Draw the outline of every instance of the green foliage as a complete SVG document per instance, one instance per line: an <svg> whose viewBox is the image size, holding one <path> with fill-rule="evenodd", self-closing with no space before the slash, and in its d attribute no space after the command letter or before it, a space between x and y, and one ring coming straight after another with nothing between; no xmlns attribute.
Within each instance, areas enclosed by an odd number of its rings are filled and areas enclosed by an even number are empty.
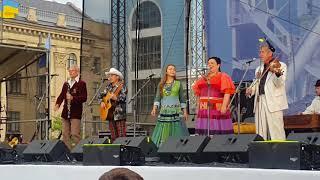
<svg viewBox="0 0 320 180"><path fill-rule="evenodd" d="M51 124L52 122L51 126L52 124L51 128L52 126L52 131L57 131L55 130L61 131L62 129L62 120L61 116L57 115L59 116L53 116L52 120Z"/></svg>

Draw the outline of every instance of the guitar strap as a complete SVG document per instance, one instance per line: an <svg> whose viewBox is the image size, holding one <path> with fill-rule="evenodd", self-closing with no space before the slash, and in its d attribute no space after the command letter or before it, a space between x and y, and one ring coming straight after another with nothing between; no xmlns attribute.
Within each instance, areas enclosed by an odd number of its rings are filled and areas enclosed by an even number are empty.
<svg viewBox="0 0 320 180"><path fill-rule="evenodd" d="M120 84L116 89L114 93L115 96L117 97L119 94L123 86L123 83L120 83Z"/></svg>

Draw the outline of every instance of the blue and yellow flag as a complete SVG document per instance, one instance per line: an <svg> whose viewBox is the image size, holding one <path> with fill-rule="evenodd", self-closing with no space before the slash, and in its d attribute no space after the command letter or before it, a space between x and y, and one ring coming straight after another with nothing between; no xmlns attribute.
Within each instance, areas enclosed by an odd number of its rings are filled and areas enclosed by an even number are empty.
<svg viewBox="0 0 320 180"><path fill-rule="evenodd" d="M15 18L15 17L19 12L19 3L13 0L2 0L2 3L0 5L0 17L7 18Z"/></svg>

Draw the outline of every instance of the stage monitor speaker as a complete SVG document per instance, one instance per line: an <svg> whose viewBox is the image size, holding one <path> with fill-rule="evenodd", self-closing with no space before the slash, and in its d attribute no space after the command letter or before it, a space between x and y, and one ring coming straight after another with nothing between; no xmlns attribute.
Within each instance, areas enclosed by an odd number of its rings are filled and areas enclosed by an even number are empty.
<svg viewBox="0 0 320 180"><path fill-rule="evenodd" d="M212 159L209 160L213 161L224 162L230 162L245 163L249 161L248 158L248 148L250 143L254 141L262 141L263 139L260 135L256 134L238 134L240 135L233 134L230 134L226 135L214 135L213 137L203 151L206 155Z"/></svg>
<svg viewBox="0 0 320 180"><path fill-rule="evenodd" d="M210 138L206 136L190 136L176 137L170 136L168 140L161 145L158 151L159 157L160 155L160 160L168 163L181 162L207 163L207 158L201 155L204 148L207 144L209 142Z"/></svg>
<svg viewBox="0 0 320 180"><path fill-rule="evenodd" d="M286 142L286 141L281 142L265 141L266 142L260 141L262 142L254 142L249 145L249 167L253 168L276 169L303 169L307 170L316 169L320 167L320 146L317 145L307 144L295 141L290 141Z"/></svg>
<svg viewBox="0 0 320 180"><path fill-rule="evenodd" d="M312 133L290 133L287 138L287 140L303 142L303 143L310 144L320 145L320 134L319 132L316 132Z"/></svg>
<svg viewBox="0 0 320 180"><path fill-rule="evenodd" d="M60 140L34 140L29 144L23 152L24 160L27 161L40 161L44 162L61 161L67 160L69 156L69 150L65 144Z"/></svg>
<svg viewBox="0 0 320 180"><path fill-rule="evenodd" d="M12 149L11 146L9 144L5 143L0 143L0 148L1 152L0 159L0 164L3 163L8 163L12 162L17 163L23 162L23 152L27 146L27 144L16 144Z"/></svg>
<svg viewBox="0 0 320 180"><path fill-rule="evenodd" d="M140 148L138 147L134 147L118 144L85 144L83 147L83 165L110 165L114 166L131 165L143 165L145 162L145 157Z"/></svg>
<svg viewBox="0 0 320 180"><path fill-rule="evenodd" d="M158 148L157 147L153 142L150 137L142 136L138 137L120 137L116 139L113 143L114 144L119 144L134 147L139 147L142 151L144 153L145 157L156 157Z"/></svg>
<svg viewBox="0 0 320 180"><path fill-rule="evenodd" d="M14 148L15 152L16 150L17 156L17 161L23 162L24 158L23 153L26 148L27 148L28 144L17 144Z"/></svg>
<svg viewBox="0 0 320 180"><path fill-rule="evenodd" d="M71 151L72 156L78 161L82 161L83 159L83 148L84 144L111 144L111 140L107 137L102 138L98 138L90 137L92 138L82 139Z"/></svg>

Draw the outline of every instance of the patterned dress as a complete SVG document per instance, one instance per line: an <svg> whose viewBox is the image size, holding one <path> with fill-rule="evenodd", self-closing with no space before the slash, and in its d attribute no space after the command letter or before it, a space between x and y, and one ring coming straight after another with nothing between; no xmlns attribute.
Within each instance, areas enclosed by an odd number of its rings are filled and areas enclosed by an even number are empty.
<svg viewBox="0 0 320 180"><path fill-rule="evenodd" d="M152 137L153 142L159 147L163 143L167 140L169 136L175 136L177 137L190 135L183 119L183 113L181 109L186 107L185 100L183 94L183 89L180 81L175 80L172 84L165 84L163 90L163 95L161 98L159 87L158 88L155 100L154 105L160 107L160 111L156 125Z"/></svg>
<svg viewBox="0 0 320 180"><path fill-rule="evenodd" d="M209 131L210 135L215 134L229 134L233 133L233 128L232 123L231 114L229 110L227 110L226 114L221 114L221 107L223 102L224 94L234 94L235 90L235 87L230 77L226 73L218 72L215 76L211 77L208 81L204 78L197 80L193 86L193 89L196 96L198 96L198 110L196 124L196 133L200 135L207 135L208 129L208 116L209 118ZM208 108L208 101L209 103L209 111Z"/></svg>

